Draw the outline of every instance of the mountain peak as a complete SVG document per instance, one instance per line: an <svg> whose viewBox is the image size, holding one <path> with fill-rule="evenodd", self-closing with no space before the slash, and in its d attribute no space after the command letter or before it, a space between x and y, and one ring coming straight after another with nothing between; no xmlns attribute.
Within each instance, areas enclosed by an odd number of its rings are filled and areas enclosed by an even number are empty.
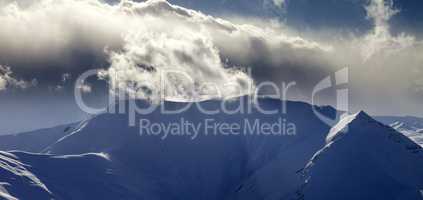
<svg viewBox="0 0 423 200"><path fill-rule="evenodd" d="M357 119L374 120L373 118L364 111L360 111L355 114L356 118Z"/></svg>
<svg viewBox="0 0 423 200"><path fill-rule="evenodd" d="M328 134L326 138L326 142L329 143L335 140L340 136L349 131L347 130L353 126L353 124L356 124L364 122L369 122L376 121L371 117L367 114L367 113L363 111L356 112L358 113L348 115L344 115L336 125L332 127Z"/></svg>

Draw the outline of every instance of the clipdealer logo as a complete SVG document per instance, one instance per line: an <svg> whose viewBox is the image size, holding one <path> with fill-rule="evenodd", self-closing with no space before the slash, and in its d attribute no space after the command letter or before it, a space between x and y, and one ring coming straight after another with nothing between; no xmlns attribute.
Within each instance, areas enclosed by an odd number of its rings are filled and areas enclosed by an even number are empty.
<svg viewBox="0 0 423 200"><path fill-rule="evenodd" d="M224 98L219 105L212 110L208 110L202 103L202 101L188 101L180 104L183 106L175 110L168 110L165 105L165 98L161 91L157 92L159 99L156 103L149 103L143 106L137 104L138 98L128 98L126 91L119 88L113 88L113 93L109 91L109 107L101 108L93 108L85 104L83 100L81 88L89 77L93 76L97 76L100 70L89 70L81 75L77 80L74 89L76 102L80 109L90 114L107 113L128 114L128 126L139 126L140 135L159 136L164 139L172 135L186 136L192 139L197 138L199 134L210 135L235 135L244 134L279 135L286 136L295 135L296 129L295 124L281 117L287 113L286 101L281 101L281 109L267 109L258 102L260 90L264 88L276 91L271 98L280 99L288 99L287 94L289 89L297 84L296 82L284 83L278 85L273 82L268 81L255 85L248 93L248 102L239 101L239 105L233 106L228 106L231 101ZM335 118L329 118L326 113L321 113L317 106L311 106L316 117L329 126L335 125L343 116L348 110L349 105L348 96L348 85L349 77L348 68L344 68L327 77L318 82L312 91L311 105L317 105L316 100L321 92L331 89L335 89L336 93L336 109L340 112L336 112ZM192 106L196 106L197 111L204 115L200 119L194 122L183 118L179 121L173 121L165 123L155 122L146 118L138 119L143 116L158 112L163 116L168 115L175 115L183 113L190 109ZM274 115L281 114L278 120L271 120L249 119L230 123L220 121L213 118L222 113L227 115L238 114L252 114L257 113L263 115ZM161 86L166 85L161 82Z"/></svg>

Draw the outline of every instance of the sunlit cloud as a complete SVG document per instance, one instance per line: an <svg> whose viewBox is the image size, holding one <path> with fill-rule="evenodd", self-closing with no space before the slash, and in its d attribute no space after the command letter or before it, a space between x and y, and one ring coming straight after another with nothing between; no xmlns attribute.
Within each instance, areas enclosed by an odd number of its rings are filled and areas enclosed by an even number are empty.
<svg viewBox="0 0 423 200"><path fill-rule="evenodd" d="M282 8L285 6L285 0L273 0L274 3L277 7Z"/></svg>
<svg viewBox="0 0 423 200"><path fill-rule="evenodd" d="M247 24L236 24L195 11L170 4L163 0L153 0L139 3L124 1L116 5L109 5L96 0L35 2L29 6L21 9L15 2L0 9L0 21L6 31L0 33L0 40L4 44L0 48L1 55L6 62L21 64L22 57L36 64L23 66L34 70L37 63L42 63L39 70L46 66L52 66L65 69L77 70L83 66L79 66L81 53L96 56L111 64L103 74L107 73L111 84L119 86L134 82L153 92L159 83L158 70L177 70L194 79L190 84L185 79L183 84L181 79L168 79L168 88L183 96L192 91L204 93L207 89L200 91L195 86L201 83L213 83L219 88L225 87L221 83L227 83L244 91L248 83L252 82L251 78L236 68L279 67L286 64L300 66L320 62L322 55L330 51L330 47L295 36L286 35L280 30L258 27ZM265 58L267 64L260 66ZM146 65L154 70L145 70ZM223 62L226 58L230 62Z"/></svg>
<svg viewBox="0 0 423 200"><path fill-rule="evenodd" d="M160 72L168 70L179 70L180 74L167 79L166 87L169 96L190 96L196 93L206 96L216 92L215 88L198 88L201 84L212 83L219 88L227 88L221 83L232 83L233 88L246 89L246 83L268 80L276 82L287 81L296 81L298 86L306 96L315 84L330 72L343 67L349 67L352 72L351 86L362 100L359 104L364 104L373 96L384 96L389 91L389 95L403 100L408 98L408 91L415 90L422 73L421 67L423 50L422 43L412 35L406 33L394 35L390 32L389 20L400 11L394 8L392 1L373 0L362 7L374 25L369 32L362 35L332 33L328 31L323 39L313 38L313 30L305 37L280 22L253 20L241 17L237 20L216 18L203 13L171 4L163 0L152 0L144 2L123 1L113 5L95 0L44 0L28 3L24 6L13 1L4 4L0 9L0 23L2 27L0 34L0 63L9 63L16 75L24 71L37 72L41 81L47 76L57 76L57 83L48 84L64 86L62 74L70 73L73 79L87 69L103 67L101 78L106 78L113 88L124 88L132 95L143 98L155 93L161 80ZM283 5L285 1L275 1L276 5ZM252 74L245 74L246 69L252 69ZM226 95L233 95L234 91L228 91Z"/></svg>
<svg viewBox="0 0 423 200"><path fill-rule="evenodd" d="M367 35L363 39L362 54L365 60L369 59L371 57L376 54L381 53L392 53L411 47L415 43L415 39L413 36L407 35L403 33L397 36L392 36L390 32L390 28L389 21L393 16L399 12L393 6L393 1L391 0L383 1L385 0L372 0L369 5L365 7L366 9L368 18L374 22L374 27L372 31Z"/></svg>
<svg viewBox="0 0 423 200"><path fill-rule="evenodd" d="M14 77L10 67L0 65L0 91L5 90L8 88L14 88L25 89L29 87L33 86L37 84L37 82L38 81L34 80L31 82L27 82L23 80L19 80L15 78Z"/></svg>
<svg viewBox="0 0 423 200"><path fill-rule="evenodd" d="M82 93L91 93L92 91L92 87L91 85L84 83L86 84L79 85L78 84L77 89L81 90Z"/></svg>

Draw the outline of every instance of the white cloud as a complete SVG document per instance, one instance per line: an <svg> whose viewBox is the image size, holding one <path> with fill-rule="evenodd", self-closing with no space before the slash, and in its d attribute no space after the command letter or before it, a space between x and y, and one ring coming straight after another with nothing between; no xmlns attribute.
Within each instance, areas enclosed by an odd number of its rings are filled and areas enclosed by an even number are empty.
<svg viewBox="0 0 423 200"><path fill-rule="evenodd" d="M81 84L83 85L79 85L76 87L80 90L82 91L80 92L87 93L91 93L92 91L92 86L88 84Z"/></svg>
<svg viewBox="0 0 423 200"><path fill-rule="evenodd" d="M150 1L145 3L136 3L128 2L120 8L129 13L135 13L140 16L142 23L126 35L123 51L111 53L111 66L108 71L113 85L128 87L127 83L139 83L131 92L144 97L145 89L149 93L159 86L160 74L164 70L176 70L183 73L177 76L165 77L166 91L171 91L176 94L165 94L172 96L190 96L194 93L205 93L204 88L198 89L197 85L212 83L212 87L224 92L223 96L229 96L241 93L245 93L252 80L240 71L228 70L222 61L222 57L227 58L232 62L247 67L253 67L254 63L269 58L271 65L276 66L286 63L306 63L308 59L312 59L313 54L320 55L329 51L329 48L314 42L310 42L299 37L290 37L279 31L271 29L265 29L250 25L244 25L234 24L224 20L204 15L198 12L171 5L164 1ZM206 91L213 90L214 94L216 89L207 88ZM144 94L139 94L140 90Z"/></svg>
<svg viewBox="0 0 423 200"><path fill-rule="evenodd" d="M287 36L283 31L268 27L264 28L246 24L235 24L225 20L205 15L199 12L172 5L163 0L153 0L139 3L124 1L116 5L109 5L96 0L43 0L23 8L14 3L0 8L0 23L4 31L0 31L0 54L10 63L21 63L22 57L34 63L41 63L40 68L44 66L69 67L78 68L81 57L72 58L72 53L76 52L103 57L110 62L110 67L107 71L112 85L121 86L136 82L148 91L155 90L159 81L158 72L165 70L179 70L194 79L191 84L179 78L169 78L167 87L180 95L186 95L193 90L199 90L198 85L212 83L221 89L224 82L243 89L252 81L247 75L234 69L234 66L243 67L279 67L286 64L298 66L302 66L322 60L324 54L330 51L329 47L295 36ZM223 62L222 59L229 59L229 63ZM264 59L268 64L261 65ZM153 70L145 70L148 66ZM33 68L33 65L25 65Z"/></svg>
<svg viewBox="0 0 423 200"><path fill-rule="evenodd" d="M65 73L63 74L62 75L62 79L61 80L63 84L67 83L69 79L70 81L71 77L71 74L69 73Z"/></svg>
<svg viewBox="0 0 423 200"><path fill-rule="evenodd" d="M165 88L174 93L169 95L190 96L192 91L200 92L199 84L213 83L219 88L226 88L222 83L233 83L232 86L245 89L246 82L264 80L278 81L287 79L297 81L298 85L303 84L305 90L310 89L318 81L336 68L348 66L352 70L351 85L362 100L359 104L366 104L375 96L383 98L394 96L399 101L405 99L410 87L417 87L416 80L420 80L423 73L421 65L423 61L423 43L406 34L392 35L389 31L389 21L398 11L393 8L392 1L372 0L366 8L369 20L374 21L374 28L367 34L360 36L338 35L328 31L326 40L307 39L284 26L278 26L271 22L262 22L253 25L252 20L238 20L236 23L170 4L163 0L153 0L139 3L124 1L113 6L96 0L40 0L21 7L14 3L0 6L0 60L13 66L26 67L30 70L42 71L46 67L56 67L62 69L58 77L67 72L75 76L83 70L85 59L93 57L108 63L102 77L108 77L112 86L118 88L124 88L134 96L145 97L155 92L160 85L160 70L177 70L194 78L192 83L180 76L167 77ZM236 68L250 68L256 71L250 77ZM211 86L204 93L209 95L215 92ZM226 95L232 95L234 91L228 91ZM285 1L275 1L276 5L281 3Z"/></svg>
<svg viewBox="0 0 423 200"><path fill-rule="evenodd" d="M285 3L286 0L273 0L273 2L277 7L282 8L284 7Z"/></svg>
<svg viewBox="0 0 423 200"><path fill-rule="evenodd" d="M23 89L25 89L36 84L36 81L34 80L31 82L27 82L22 80L18 80L13 77L13 72L12 72L10 67L0 65L0 91L6 90L7 88L12 87Z"/></svg>
<svg viewBox="0 0 423 200"><path fill-rule="evenodd" d="M175 27L172 31L164 32L141 28L136 32L127 36L123 52L112 52L110 58L111 66L106 72L111 82L112 87L119 87L119 89L123 89L127 88L132 95L137 97L148 98L151 92L155 92L166 91L165 96L170 97L178 96L190 98L197 94L202 95L211 95L208 91L201 88L201 84L212 84L221 91L228 92L221 95L225 96L235 95L228 89L234 85L245 94L251 81L249 77L241 72L225 69L218 52L209 38L200 33L192 31L183 27ZM163 82L164 89L160 87Z"/></svg>
<svg viewBox="0 0 423 200"><path fill-rule="evenodd" d="M372 31L367 35L363 39L362 54L366 61L367 60L374 55L379 53L383 53L387 54L402 50L411 46L415 43L415 38L411 36L405 34L401 34L395 37L391 35L390 30L389 20L400 11L393 8L393 0L372 0L369 5L365 7L366 9L368 18L374 22L374 27Z"/></svg>
<svg viewBox="0 0 423 200"><path fill-rule="evenodd" d="M1 76L0 77L0 91L5 90L7 85L7 81Z"/></svg>
<svg viewBox="0 0 423 200"><path fill-rule="evenodd" d="M421 97L416 94L420 90L417 82L423 75L422 67L423 59L423 42L418 40L412 35L406 33L402 33L394 35L390 31L391 26L389 22L393 15L401 11L395 9L391 0L371 0L369 4L365 7L368 17L374 24L373 29L366 34L361 36L353 37L342 36L340 42L332 43L335 47L335 54L332 60L335 65L350 67L350 81L349 85L353 93L351 101L355 104L354 108L359 109L364 109L372 113L385 114L400 113L419 114L423 111L421 108L422 104Z"/></svg>

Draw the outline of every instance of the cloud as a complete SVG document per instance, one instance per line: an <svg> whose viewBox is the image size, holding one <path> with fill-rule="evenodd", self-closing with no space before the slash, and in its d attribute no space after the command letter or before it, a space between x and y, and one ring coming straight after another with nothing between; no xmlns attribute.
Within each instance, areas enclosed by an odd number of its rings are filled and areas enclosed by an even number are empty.
<svg viewBox="0 0 423 200"><path fill-rule="evenodd" d="M391 35L390 30L389 20L400 11L393 8L393 0L372 0L369 5L365 7L367 12L367 17L374 22L374 27L372 31L367 35L363 39L362 55L366 60L376 54L381 53L393 53L393 51L400 51L407 48L411 47L415 42L415 38L411 36L405 34L401 34L395 37Z"/></svg>
<svg viewBox="0 0 423 200"><path fill-rule="evenodd" d="M410 91L419 91L421 76L423 44L413 36L405 33L396 35L391 34L389 21L398 11L393 6L392 1L373 0L367 5L363 5L363 10L367 12L367 18L374 23L373 29L363 35L346 34L328 31L323 37L317 39L316 32L297 32L279 22L247 19L223 19L207 15L197 11L170 4L163 0L153 0L142 2L123 1L112 5L96 0L43 0L29 2L24 5L10 1L0 6L0 63L6 63L13 67L13 74L37 79L52 85L62 84L62 74L69 73L75 78L88 68L104 68L100 76L107 79L113 88L122 89L134 96L145 98L155 94L165 81L166 96L216 95L216 89L228 89L223 83L231 83L232 91L225 91L225 95L234 95L236 87L243 93L250 82L271 81L278 83L285 81L296 81L300 91L298 95L309 95L315 84L330 73L341 67L349 67L351 72L351 84L357 106L369 105L365 108L380 108L375 96L396 101L406 101L411 104ZM170 70L181 72L162 77L161 72ZM252 74L245 74L246 70L251 70ZM208 83L209 87L200 87ZM306 96L302 100L309 100Z"/></svg>
<svg viewBox="0 0 423 200"><path fill-rule="evenodd" d="M138 3L130 1L123 1L118 4L111 5L95 0L54 1L44 0L23 7L14 2L0 9L0 20L2 27L0 38L2 45L0 49L0 62L12 63L18 71L34 71L46 79L44 71L57 71L47 76L57 76L69 71L73 74L80 74L84 69L102 66L108 69L104 72L109 74L110 83L117 86L135 82L147 91L154 91L159 81L159 71L168 70L177 70L194 79L190 85L179 78L165 79L170 83L166 87L186 96L187 91L199 90L198 85L212 83L221 89L224 82L244 90L247 82L251 82L251 77L236 69L245 68L258 69L272 74L272 70L284 68L280 66L286 66L287 72L295 70L295 66L322 66L324 55L331 51L330 47L295 36L286 35L283 31L270 27L261 27L245 24L236 24L195 11L170 4L163 0L154 0ZM252 78L265 79L265 75Z"/></svg>
<svg viewBox="0 0 423 200"><path fill-rule="evenodd" d="M123 52L111 52L110 57L111 67L105 72L110 81L112 88L117 88L121 90L127 90L133 96L143 98L149 98L157 92L167 91L163 94L168 97L185 97L189 98L193 97L197 94L201 96L210 95L220 96L217 92L223 92L221 96L245 94L252 81L247 75L239 71L225 69L218 52L211 40L200 33L185 29L184 27L179 27L169 32L154 31L145 29L140 29L136 32L127 36ZM213 86L216 91L210 92L210 86ZM232 91L228 88L235 87ZM211 85L206 88L205 85Z"/></svg>
<svg viewBox="0 0 423 200"><path fill-rule="evenodd" d="M62 74L62 79L61 80L63 84L64 84L70 80L71 78L71 74L69 73L66 73Z"/></svg>
<svg viewBox="0 0 423 200"><path fill-rule="evenodd" d="M82 85L78 85L77 88L78 89L82 91L80 92L87 93L91 93L92 91L92 86L88 84L80 84Z"/></svg>
<svg viewBox="0 0 423 200"><path fill-rule="evenodd" d="M16 88L25 89L32 86L37 84L36 80L34 80L31 82L27 82L22 80L18 80L13 77L13 72L12 72L10 67L0 65L0 91L6 90L7 88L12 87Z"/></svg>
<svg viewBox="0 0 423 200"><path fill-rule="evenodd" d="M5 90L7 85L7 81L1 76L0 77L0 91Z"/></svg>
<svg viewBox="0 0 423 200"><path fill-rule="evenodd" d="M142 22L142 26L137 27L126 35L123 51L110 53L111 66L108 70L113 85L121 85L129 89L127 83L138 83L131 93L143 92L142 97L159 87L160 72L172 70L176 70L181 73L177 76L164 77L164 81L168 83L165 90L174 92L169 96L191 96L193 92L201 94L211 90L225 91L223 96L245 93L252 80L240 71L233 70L233 66L248 68L259 68L264 71L268 68L276 68L280 70L280 66L288 63L292 65L305 65L315 58L320 59L321 55L331 51L329 47L305 40L299 37L291 37L270 28L266 29L250 25L236 24L218 18L214 18L195 11L172 5L164 1L151 1L144 3L127 2L120 8L129 13L136 13ZM193 87L204 84L213 84L214 89ZM229 59L228 63L221 62L224 58ZM265 60L267 64L259 66ZM229 88L228 85L233 87L232 92Z"/></svg>
<svg viewBox="0 0 423 200"><path fill-rule="evenodd" d="M369 110L370 112L386 114L393 113L407 113L421 115L422 95L417 94L420 90L419 81L423 75L423 56L423 41L417 40L415 36L405 33L401 33L394 35L390 32L392 28L389 22L393 16L401 11L394 8L393 0L372 0L365 8L369 20L373 22L373 29L364 35L349 39L347 37L337 44L335 58L332 60L339 65L345 62L350 67L351 75L350 83L353 93L351 102L354 102L356 108Z"/></svg>
<svg viewBox="0 0 423 200"><path fill-rule="evenodd" d="M277 7L282 8L284 7L285 3L286 0L273 0L273 2Z"/></svg>

